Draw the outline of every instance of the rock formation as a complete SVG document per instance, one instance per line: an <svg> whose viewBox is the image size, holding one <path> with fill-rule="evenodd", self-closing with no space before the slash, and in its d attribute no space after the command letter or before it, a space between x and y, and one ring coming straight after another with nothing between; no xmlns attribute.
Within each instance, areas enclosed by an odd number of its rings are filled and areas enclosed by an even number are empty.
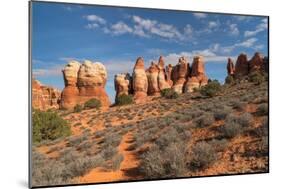
<svg viewBox="0 0 281 189"><path fill-rule="evenodd" d="M158 80L159 72L160 71L158 66L153 62L152 62L150 67L148 68L146 72L147 76L148 84L148 95L155 95L159 94L160 91L159 86Z"/></svg>
<svg viewBox="0 0 281 189"><path fill-rule="evenodd" d="M166 65L166 76L168 84L171 86L173 85L172 74L173 67L170 63L167 67Z"/></svg>
<svg viewBox="0 0 281 189"><path fill-rule="evenodd" d="M115 75L114 82L114 84L116 92L116 97L117 97L123 94L128 95L130 92L130 77L129 73L121 73L123 74L119 74Z"/></svg>
<svg viewBox="0 0 281 189"><path fill-rule="evenodd" d="M142 59L140 56L136 61L133 71L132 80L132 86L134 94L134 99L136 103L143 102L144 102L147 96L148 86L148 82L145 70L143 57Z"/></svg>
<svg viewBox="0 0 281 189"><path fill-rule="evenodd" d="M249 64L247 59L247 55L243 53L239 55L236 62L235 69L235 78L240 78L244 76L248 75L249 71Z"/></svg>
<svg viewBox="0 0 281 189"><path fill-rule="evenodd" d="M263 69L264 62L264 58L261 53L256 52L252 58L249 62L249 72L259 71Z"/></svg>
<svg viewBox="0 0 281 189"><path fill-rule="evenodd" d="M36 109L45 110L53 108L56 109L59 107L60 93L61 92L57 89L47 86L42 85L38 80L32 79L32 107Z"/></svg>
<svg viewBox="0 0 281 189"><path fill-rule="evenodd" d="M232 68L234 67L232 61L231 62L229 57L228 61L227 66L227 71L228 75L234 75L234 78L237 79L242 79L246 76L248 76L251 72L262 71L268 72L268 61L267 57L264 57L261 53L257 52L256 52L252 58L251 58L249 62L247 59L247 55L243 53L238 56L237 59L235 67L235 69Z"/></svg>
<svg viewBox="0 0 281 189"><path fill-rule="evenodd" d="M64 79L65 88L63 90L61 94L60 108L65 109L73 108L78 102L79 91L77 86L78 72L80 68L81 64L79 62L75 61L70 61L65 67L62 71Z"/></svg>
<svg viewBox="0 0 281 189"><path fill-rule="evenodd" d="M65 83L65 87L62 92L61 99L60 108L67 109L73 108L77 104L81 104L85 103L89 99L95 98L101 101L102 106L109 106L110 102L104 88L107 80L107 74L105 66L99 62L93 63L87 60L81 65L78 61L72 61L68 63L62 71L64 76Z"/></svg>
<svg viewBox="0 0 281 189"><path fill-rule="evenodd" d="M186 58L184 57L180 57L179 60L178 64L174 67L173 68L172 73L173 87L172 85L173 90L179 94L183 93L183 88L186 81L188 74L189 76L190 71L189 67L189 63L188 63Z"/></svg>
<svg viewBox="0 0 281 189"><path fill-rule="evenodd" d="M198 88L207 84L208 82L208 78L205 73L205 68L203 58L202 56L195 56L193 60L191 71L191 72L190 76L189 76L184 88L185 92L193 92L195 88Z"/></svg>
<svg viewBox="0 0 281 189"><path fill-rule="evenodd" d="M228 76L229 75L234 75L235 69L234 64L231 58L228 58L227 69Z"/></svg>
<svg viewBox="0 0 281 189"><path fill-rule="evenodd" d="M172 85L170 85L167 79L165 67L164 59L161 55L158 62L159 73L158 76L158 83L160 91L164 89L171 88Z"/></svg>

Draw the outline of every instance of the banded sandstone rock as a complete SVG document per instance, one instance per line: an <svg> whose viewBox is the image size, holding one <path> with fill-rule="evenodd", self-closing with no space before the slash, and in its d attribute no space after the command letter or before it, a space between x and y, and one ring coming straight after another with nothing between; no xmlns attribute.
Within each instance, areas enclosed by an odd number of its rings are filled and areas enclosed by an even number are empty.
<svg viewBox="0 0 281 189"><path fill-rule="evenodd" d="M145 70L143 57L142 59L140 56L136 61L136 63L133 70L132 81L132 86L134 94L134 99L136 103L145 102L145 100L147 96L148 86L148 82Z"/></svg>

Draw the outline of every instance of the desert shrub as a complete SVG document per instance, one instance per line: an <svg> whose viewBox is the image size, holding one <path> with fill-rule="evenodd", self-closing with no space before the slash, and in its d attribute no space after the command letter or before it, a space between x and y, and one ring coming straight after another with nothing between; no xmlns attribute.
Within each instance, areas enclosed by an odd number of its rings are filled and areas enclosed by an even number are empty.
<svg viewBox="0 0 281 189"><path fill-rule="evenodd" d="M104 148L103 149L101 152L101 154L105 160L109 160L110 159L118 152L116 147L108 146Z"/></svg>
<svg viewBox="0 0 281 189"><path fill-rule="evenodd" d="M246 128L250 126L251 126L251 122L253 121L253 116L249 113L245 112L247 113L244 113L237 117L237 122L245 128Z"/></svg>
<svg viewBox="0 0 281 189"><path fill-rule="evenodd" d="M74 159L70 162L67 164L65 164L65 171L63 172L63 176L67 178L73 178L84 175L84 174L88 172L92 169L96 167L101 166L104 162L104 160L102 156L98 154L99 155L91 156L80 156Z"/></svg>
<svg viewBox="0 0 281 189"><path fill-rule="evenodd" d="M214 110L214 118L217 120L223 120L225 119L227 115L231 113L231 109L230 108L226 106L221 106L223 107L217 108Z"/></svg>
<svg viewBox="0 0 281 189"><path fill-rule="evenodd" d="M100 100L94 98L92 99L91 99L85 102L84 107L86 109L99 109L101 106L101 104Z"/></svg>
<svg viewBox="0 0 281 189"><path fill-rule="evenodd" d="M268 117L266 117L263 121L260 127L256 128L255 127L254 134L259 137L265 136L268 136L269 130L269 126Z"/></svg>
<svg viewBox="0 0 281 189"><path fill-rule="evenodd" d="M130 95L123 94L121 95L117 97L116 96L115 104L120 106L125 105L132 104L133 102L133 97Z"/></svg>
<svg viewBox="0 0 281 189"><path fill-rule="evenodd" d="M164 133L159 137L156 139L155 144L162 150L169 145L169 144L178 142L180 139L178 135L178 132L173 128L169 128L169 130Z"/></svg>
<svg viewBox="0 0 281 189"><path fill-rule="evenodd" d="M183 143L172 143L167 146L164 151L161 150L156 146L151 147L150 149L141 156L141 161L140 170L147 179L163 178L168 177L182 177L186 170L186 145Z"/></svg>
<svg viewBox="0 0 281 189"><path fill-rule="evenodd" d="M212 97L213 97L217 95L222 89L221 84L216 80L209 82L208 84L202 87L201 86L200 93L201 94L205 96Z"/></svg>
<svg viewBox="0 0 281 189"><path fill-rule="evenodd" d="M179 94L177 93L173 90L169 88L161 90L161 96L164 97L168 99L175 99L179 97Z"/></svg>
<svg viewBox="0 0 281 189"><path fill-rule="evenodd" d="M230 138L234 137L244 132L250 125L253 119L252 115L248 113L245 113L239 116L229 115L226 120L224 125L221 128L220 126L220 131L222 132L225 137Z"/></svg>
<svg viewBox="0 0 281 189"><path fill-rule="evenodd" d="M54 140L63 137L69 136L71 133L70 126L69 128L68 122L61 118L56 112L48 111L46 111L46 112L37 110L33 112L32 117L32 139L34 143L39 143L45 140Z"/></svg>
<svg viewBox="0 0 281 189"><path fill-rule="evenodd" d="M82 143L82 142L87 140L88 138L88 134L85 134L77 136L72 136L68 138L68 145L71 146L77 146Z"/></svg>
<svg viewBox="0 0 281 189"><path fill-rule="evenodd" d="M214 140L209 141L209 143L215 150L215 151L219 152L224 150L226 147L228 143L229 142L225 139L220 139L222 140L216 139L212 139Z"/></svg>
<svg viewBox="0 0 281 189"><path fill-rule="evenodd" d="M211 145L204 141L203 141L195 144L191 150L189 164L192 169L203 169L211 165L217 158L217 153Z"/></svg>
<svg viewBox="0 0 281 189"><path fill-rule="evenodd" d="M101 166L104 162L103 158L99 155L92 156L90 157L81 155L74 151L68 151L60 160L48 159L44 156L35 152L32 153L32 162L33 166L32 173L32 182L33 186L52 185L73 184L71 183L75 182L74 178L78 177L83 175L92 169L98 166Z"/></svg>
<svg viewBox="0 0 281 189"><path fill-rule="evenodd" d="M195 120L195 121L197 125L197 127L201 127L199 128L205 127L210 125L215 121L214 119L214 115L211 113L204 113L204 114Z"/></svg>
<svg viewBox="0 0 281 189"><path fill-rule="evenodd" d="M120 134L114 133L110 133L105 136L104 146L111 146L116 147L120 144L122 137Z"/></svg>
<svg viewBox="0 0 281 189"><path fill-rule="evenodd" d="M74 112L77 113L81 112L83 110L83 106L79 104L78 104L74 106Z"/></svg>
<svg viewBox="0 0 281 189"><path fill-rule="evenodd" d="M238 100L234 100L232 103L233 108L240 111L244 110L244 109L246 105L247 104Z"/></svg>
<svg viewBox="0 0 281 189"><path fill-rule="evenodd" d="M267 115L268 113L268 104L266 103L262 103L264 104L260 104L257 109L257 114L262 116L263 115Z"/></svg>
<svg viewBox="0 0 281 189"><path fill-rule="evenodd" d="M234 137L239 134L241 133L243 128L237 123L233 122L229 122L227 123L221 127L220 126L220 131L222 132L225 137L230 138Z"/></svg>
<svg viewBox="0 0 281 189"><path fill-rule="evenodd" d="M256 71L249 74L249 81L257 84L261 84L264 80L265 82L265 78L260 72Z"/></svg>
<svg viewBox="0 0 281 189"><path fill-rule="evenodd" d="M269 148L268 136L266 136L262 137L262 138L258 149L261 154L267 155L268 154Z"/></svg>
<svg viewBox="0 0 281 189"><path fill-rule="evenodd" d="M225 84L230 84L231 85L235 83L234 77L230 75L228 75L225 79Z"/></svg>
<svg viewBox="0 0 281 189"><path fill-rule="evenodd" d="M192 111L190 115L193 117L191 118L196 118L202 115L203 113L204 115L204 111L203 111L196 109L193 111Z"/></svg>
<svg viewBox="0 0 281 189"><path fill-rule="evenodd" d="M122 154L118 154L116 155L112 158L111 169L114 170L114 171L119 169L122 161L123 161L124 158Z"/></svg>

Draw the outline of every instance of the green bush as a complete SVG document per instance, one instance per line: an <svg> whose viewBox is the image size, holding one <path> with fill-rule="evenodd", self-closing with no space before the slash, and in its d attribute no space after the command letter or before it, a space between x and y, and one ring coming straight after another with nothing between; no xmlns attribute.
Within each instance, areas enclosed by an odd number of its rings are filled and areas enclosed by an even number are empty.
<svg viewBox="0 0 281 189"><path fill-rule="evenodd" d="M56 112L48 111L44 112L44 111L35 110L32 115L32 128L33 136L32 134L33 142L35 143L39 143L45 140L54 140L61 137L65 137L70 135L71 133L70 127L67 122L59 116Z"/></svg>
<svg viewBox="0 0 281 189"><path fill-rule="evenodd" d="M225 84L230 84L231 85L235 83L234 77L230 75L228 75L225 79Z"/></svg>
<svg viewBox="0 0 281 189"><path fill-rule="evenodd" d="M74 112L77 113L81 112L83 110L83 106L79 104L78 104L74 106Z"/></svg>
<svg viewBox="0 0 281 189"><path fill-rule="evenodd" d="M86 109L99 109L101 106L101 104L100 100L94 98L92 99L91 99L85 102L84 107Z"/></svg>
<svg viewBox="0 0 281 189"><path fill-rule="evenodd" d="M249 81L254 83L259 84L263 82L264 80L265 82L265 78L260 72L256 71L249 74Z"/></svg>
<svg viewBox="0 0 281 189"><path fill-rule="evenodd" d="M216 80L209 82L208 84L200 88L200 93L205 96L212 97L216 96L222 89L222 87L220 83Z"/></svg>
<svg viewBox="0 0 281 189"><path fill-rule="evenodd" d="M116 96L115 104L117 105L121 105L119 106L131 104L133 103L133 97L130 95L123 94L117 97Z"/></svg>
<svg viewBox="0 0 281 189"><path fill-rule="evenodd" d="M161 90L161 96L164 97L168 99L175 99L179 97L179 94L177 93L173 90L169 88Z"/></svg>

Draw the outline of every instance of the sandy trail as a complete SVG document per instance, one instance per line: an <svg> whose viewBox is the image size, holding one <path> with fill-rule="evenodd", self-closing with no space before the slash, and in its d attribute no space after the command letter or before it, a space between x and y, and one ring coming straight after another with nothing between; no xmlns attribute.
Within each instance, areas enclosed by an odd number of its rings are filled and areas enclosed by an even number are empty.
<svg viewBox="0 0 281 189"><path fill-rule="evenodd" d="M78 178L80 184L81 183L90 183L107 182L124 180L137 179L140 177L137 172L137 168L139 164L139 162L136 158L136 157L133 151L131 151L127 150L130 145L133 138L132 133L128 132L130 133L128 133L124 135L118 148L119 153L123 155L124 159L121 163L120 165L120 169L116 171L110 171L105 169L101 167L95 168L92 170L87 174L83 176Z"/></svg>

